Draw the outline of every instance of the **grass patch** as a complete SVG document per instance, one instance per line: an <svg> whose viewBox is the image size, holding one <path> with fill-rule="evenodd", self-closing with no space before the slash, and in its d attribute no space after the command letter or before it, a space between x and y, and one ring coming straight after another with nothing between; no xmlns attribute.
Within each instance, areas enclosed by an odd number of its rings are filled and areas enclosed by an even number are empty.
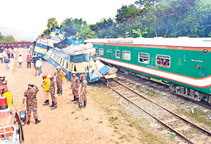
<svg viewBox="0 0 211 144"><path fill-rule="evenodd" d="M109 118L109 120L112 124L113 123L118 120L118 117L113 117L113 116Z"/></svg>
<svg viewBox="0 0 211 144"><path fill-rule="evenodd" d="M91 90L89 92L90 98L96 102L106 113L108 118L108 120L114 127L112 128L114 128L113 132L118 134L120 135L119 139L124 139L132 141L132 139L136 139L139 140L139 143L147 143L160 144L164 144L168 143L162 138L158 135L141 126L139 121L132 117L128 115L125 111L121 106L117 104L118 100L114 97L116 96L111 96L111 94L116 92L111 92L110 96L108 93L110 90L104 87L99 88L96 83L89 86ZM131 131L135 132L135 135L130 135ZM117 126L118 123L118 128Z"/></svg>
<svg viewBox="0 0 211 144"><path fill-rule="evenodd" d="M100 124L104 122L102 121L97 122Z"/></svg>
<svg viewBox="0 0 211 144"><path fill-rule="evenodd" d="M188 117L192 120L194 120L200 123L202 123L210 127L211 127L211 121L204 117L205 116L202 116L206 114L202 111L198 109L194 109L194 113L190 112L180 109L178 109L177 112L184 115Z"/></svg>
<svg viewBox="0 0 211 144"><path fill-rule="evenodd" d="M120 139L123 140L121 139L126 139L128 137L126 135L122 135L122 136L118 138Z"/></svg>

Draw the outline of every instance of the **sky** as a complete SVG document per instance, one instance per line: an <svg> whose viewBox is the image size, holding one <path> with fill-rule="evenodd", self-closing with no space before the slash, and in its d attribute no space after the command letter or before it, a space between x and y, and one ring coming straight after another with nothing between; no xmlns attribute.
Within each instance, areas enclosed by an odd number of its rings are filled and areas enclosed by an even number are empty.
<svg viewBox="0 0 211 144"><path fill-rule="evenodd" d="M122 5L127 5L134 4L136 0L0 0L0 6L1 4L0 13L0 32L4 35L12 35L18 40L27 40L31 41L36 39L36 37L44 31L47 27L47 18L55 17L60 25L65 18L81 18L89 24L94 24L99 21L103 18L110 18L108 17L114 18L117 13L117 9L121 9Z"/></svg>

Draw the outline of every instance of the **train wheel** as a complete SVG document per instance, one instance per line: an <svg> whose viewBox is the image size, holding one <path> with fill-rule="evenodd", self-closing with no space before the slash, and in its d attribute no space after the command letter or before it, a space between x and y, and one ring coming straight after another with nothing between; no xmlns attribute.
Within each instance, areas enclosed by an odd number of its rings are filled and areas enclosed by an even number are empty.
<svg viewBox="0 0 211 144"><path fill-rule="evenodd" d="M173 84L171 84L169 88L171 89L169 90L173 93L176 93L176 86Z"/></svg>
<svg viewBox="0 0 211 144"><path fill-rule="evenodd" d="M195 90L194 99L197 101L201 101L202 96L201 96L200 92L196 91Z"/></svg>
<svg viewBox="0 0 211 144"><path fill-rule="evenodd" d="M209 100L208 102L211 106L211 96L209 96Z"/></svg>

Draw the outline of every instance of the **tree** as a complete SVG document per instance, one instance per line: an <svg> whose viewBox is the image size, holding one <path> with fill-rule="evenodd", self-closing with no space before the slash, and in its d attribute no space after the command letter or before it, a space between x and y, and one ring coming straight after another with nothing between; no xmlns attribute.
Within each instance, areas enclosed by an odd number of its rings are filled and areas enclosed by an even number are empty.
<svg viewBox="0 0 211 144"><path fill-rule="evenodd" d="M113 38L118 37L118 32L119 34L117 23L113 20L111 18L107 19L105 18L100 21L102 22L98 22L95 24L90 25L90 29L95 32L97 37L100 38Z"/></svg>
<svg viewBox="0 0 211 144"><path fill-rule="evenodd" d="M50 32L52 28L59 28L58 23L55 17L51 17L53 18L49 18L48 21L47 26L47 30L46 28L43 32L44 35L49 36Z"/></svg>
<svg viewBox="0 0 211 144"><path fill-rule="evenodd" d="M128 20L129 19L134 18L142 14L140 13L143 12L139 9L135 7L137 6L133 5L129 5L131 6L122 6L120 10L119 8L117 11L116 19L117 23L121 23Z"/></svg>
<svg viewBox="0 0 211 144"><path fill-rule="evenodd" d="M1 35L1 32L0 34L0 43L6 43L15 42L15 41L14 37L10 35L6 36Z"/></svg>
<svg viewBox="0 0 211 144"><path fill-rule="evenodd" d="M139 27L141 28L136 29L138 30L132 29L133 33L137 35L138 37L142 37L142 36L147 34L148 33L147 30L148 28L147 27L145 28Z"/></svg>
<svg viewBox="0 0 211 144"><path fill-rule="evenodd" d="M76 34L77 37L81 37L82 39L83 40L91 38L96 38L96 35L94 31L90 31L92 30L88 27L90 26L85 26L87 27L82 27L80 31L81 32Z"/></svg>
<svg viewBox="0 0 211 144"><path fill-rule="evenodd" d="M51 17L53 18L49 18L48 21L47 28L50 29L55 28L59 28L58 23L55 17Z"/></svg>
<svg viewBox="0 0 211 144"><path fill-rule="evenodd" d="M66 18L68 19L66 19L62 22L61 26L60 26L62 30L63 30L67 33L67 37L68 36L76 35L78 31L79 34L81 29L86 27L87 25L86 21L82 21L84 20L82 18L78 19Z"/></svg>

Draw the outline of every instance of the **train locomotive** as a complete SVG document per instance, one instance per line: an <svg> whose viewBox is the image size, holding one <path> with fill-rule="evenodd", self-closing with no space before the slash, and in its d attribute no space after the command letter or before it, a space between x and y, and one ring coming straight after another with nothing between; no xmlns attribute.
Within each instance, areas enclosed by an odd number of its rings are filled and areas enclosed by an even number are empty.
<svg viewBox="0 0 211 144"><path fill-rule="evenodd" d="M62 31L59 29L53 28L51 32L49 37L44 37L46 36L42 35L37 39L36 44L34 51L34 52L37 56L42 58L49 62L51 65L55 67L60 66L62 69L66 74L65 78L66 77L69 80L73 79L72 78L72 72L76 70L78 77L82 74L86 74L87 78L85 79L89 82L93 82L98 80L106 74L110 69L101 62L95 57L94 56L96 52L92 44L84 45L82 43L82 39L79 37L66 37L66 33Z"/></svg>
<svg viewBox="0 0 211 144"><path fill-rule="evenodd" d="M54 48L54 47L63 48L67 46L74 45L78 45L82 44L82 42L81 38L75 37L66 37L66 33L63 31L59 29L55 28L53 28L50 33L49 37L44 36L46 35L41 35L37 38L34 50L34 53L39 57L43 58L45 54L46 54L48 50Z"/></svg>
<svg viewBox="0 0 211 144"><path fill-rule="evenodd" d="M192 38L183 37L179 38L133 38L101 39L90 39L85 41L85 43L92 43L97 51L97 58L105 62L127 71L134 73L137 75L147 79L153 78L164 81L168 85L171 92L178 95L191 99L195 101L201 101L202 99L210 104L211 104L211 42L211 38Z"/></svg>
<svg viewBox="0 0 211 144"><path fill-rule="evenodd" d="M95 52L95 50L92 45L88 44L89 45L72 46L74 45L61 49L57 48L53 48L48 51L44 57L45 61L46 60L56 68L59 65L66 74L66 78L69 80L73 79L72 78L72 73L73 71L77 72L78 77L79 76L82 74L86 74L87 78L85 79L89 82L93 82L98 80L109 71L109 68L106 66L95 57L94 58Z"/></svg>

